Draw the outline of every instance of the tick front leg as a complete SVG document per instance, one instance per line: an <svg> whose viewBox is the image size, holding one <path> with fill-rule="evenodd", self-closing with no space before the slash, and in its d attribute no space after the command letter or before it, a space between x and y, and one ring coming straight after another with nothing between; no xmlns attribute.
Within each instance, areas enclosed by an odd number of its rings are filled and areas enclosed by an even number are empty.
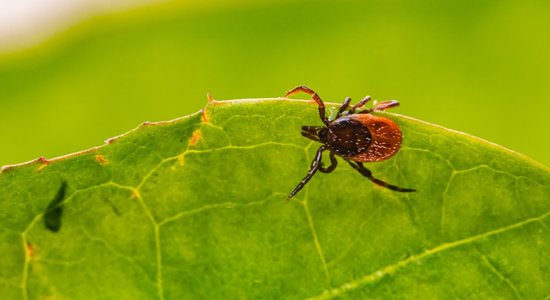
<svg viewBox="0 0 550 300"><path fill-rule="evenodd" d="M351 102L351 98L350 97L346 97L344 101L339 110L336 117L337 118L341 117L341 116L349 106L350 102Z"/></svg>
<svg viewBox="0 0 550 300"><path fill-rule="evenodd" d="M299 92L303 92L309 94L316 103L317 103L318 107L319 115L324 124L329 125L329 122L325 115L325 106L323 102L316 92L305 86L298 86L285 94L284 97L286 97L290 96Z"/></svg>
<svg viewBox="0 0 550 300"><path fill-rule="evenodd" d="M326 168L324 167L322 161L321 164L319 167L319 171L325 173L329 173L333 171L336 167L338 163L334 153L332 152L330 152L330 157L331 165Z"/></svg>
<svg viewBox="0 0 550 300"><path fill-rule="evenodd" d="M373 176L371 171L366 168L365 168L363 164L359 162L355 162L348 161L349 164L360 173L364 176L366 177L376 184L394 191L403 192L416 192L416 190L414 189L406 188L402 188L388 183L376 178Z"/></svg>
<svg viewBox="0 0 550 300"><path fill-rule="evenodd" d="M325 146L321 146L317 151L314 159L312 162L310 169L307 174L303 179L294 189L289 195L288 198L289 199L299 192L308 182L316 172L319 168L321 162L322 156L322 152L326 149Z"/></svg>

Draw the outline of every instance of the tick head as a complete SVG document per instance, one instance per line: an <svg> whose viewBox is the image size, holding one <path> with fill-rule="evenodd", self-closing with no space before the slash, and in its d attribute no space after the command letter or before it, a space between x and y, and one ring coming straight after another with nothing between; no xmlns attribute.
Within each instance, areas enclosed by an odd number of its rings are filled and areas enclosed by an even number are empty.
<svg viewBox="0 0 550 300"><path fill-rule="evenodd" d="M326 143L327 139L328 130L326 127L320 126L302 126L302 132L301 132L303 136L312 140L323 143Z"/></svg>

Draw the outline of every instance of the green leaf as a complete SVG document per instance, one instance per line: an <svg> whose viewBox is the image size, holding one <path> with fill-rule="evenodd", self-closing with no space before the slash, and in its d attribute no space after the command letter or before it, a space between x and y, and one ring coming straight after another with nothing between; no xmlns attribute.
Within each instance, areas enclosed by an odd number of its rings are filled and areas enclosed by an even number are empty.
<svg viewBox="0 0 550 300"><path fill-rule="evenodd" d="M396 156L384 162L367 164L375 176L397 185L417 189L418 193L398 193L376 186L340 160L340 164L332 174L318 173L296 197L287 202L287 195L304 176L319 145L300 136L301 125L320 125L315 104L310 101L262 99L210 102L203 112L169 122L147 123L122 136L108 140L108 145L48 161L44 159L3 169L0 178L0 292L4 299L82 298L141 299L180 299L305 298L322 299L340 296L347 298L511 298L540 299L550 295L550 171L528 158L477 138L402 116L383 113L401 126L404 136L403 147Z"/></svg>

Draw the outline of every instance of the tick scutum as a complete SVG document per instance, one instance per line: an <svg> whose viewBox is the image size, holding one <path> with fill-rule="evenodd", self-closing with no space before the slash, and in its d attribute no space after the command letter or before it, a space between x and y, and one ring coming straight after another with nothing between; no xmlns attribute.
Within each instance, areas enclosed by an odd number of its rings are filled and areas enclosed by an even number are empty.
<svg viewBox="0 0 550 300"><path fill-rule="evenodd" d="M346 157L353 156L368 150L372 140L371 134L368 128L358 120L347 117L342 117L330 123L328 128L327 145L330 150L341 156Z"/></svg>

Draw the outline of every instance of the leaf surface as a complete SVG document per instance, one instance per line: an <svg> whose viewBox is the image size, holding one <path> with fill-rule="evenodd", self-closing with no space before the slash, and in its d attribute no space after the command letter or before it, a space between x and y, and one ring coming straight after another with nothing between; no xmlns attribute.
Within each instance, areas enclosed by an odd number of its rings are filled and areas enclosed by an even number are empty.
<svg viewBox="0 0 550 300"><path fill-rule="evenodd" d="M274 99L250 100L212 101L202 112L169 122L147 123L101 147L49 161L44 159L4 168L0 176L0 282L0 293L9 299L63 298L164 299L314 298L392 298L397 295L408 298L512 298L541 299L550 295L550 172L545 167L518 154L470 136L399 115L382 113L400 124L404 135L403 147L395 157L384 162L367 164L375 176L396 185L418 189L418 193L397 193L374 185L342 161L332 174L318 173L294 199L287 201L286 196L305 175L318 145L300 136L301 125L320 125L315 104L310 101Z"/></svg>

